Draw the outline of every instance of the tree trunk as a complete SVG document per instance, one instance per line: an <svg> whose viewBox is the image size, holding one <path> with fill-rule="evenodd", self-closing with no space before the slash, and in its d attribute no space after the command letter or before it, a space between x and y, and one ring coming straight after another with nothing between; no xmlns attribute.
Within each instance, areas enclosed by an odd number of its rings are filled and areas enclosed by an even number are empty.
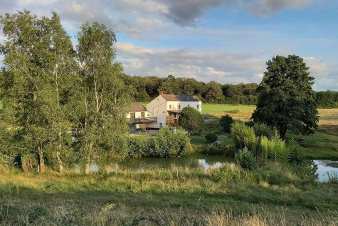
<svg viewBox="0 0 338 226"><path fill-rule="evenodd" d="M93 146L91 142L88 146L87 158L85 166L85 174L90 174L91 172L90 168L91 160L92 146Z"/></svg>
<svg viewBox="0 0 338 226"><path fill-rule="evenodd" d="M38 170L40 174L42 174L46 172L45 161L44 163L44 158L43 154L42 149L41 147L37 148L39 149L38 151L39 163L38 161L39 166Z"/></svg>
<svg viewBox="0 0 338 226"><path fill-rule="evenodd" d="M63 173L63 169L64 169L62 161L60 156L60 152L58 150L56 154L56 155L58 163L59 169L59 173Z"/></svg>
<svg viewBox="0 0 338 226"><path fill-rule="evenodd" d="M285 140L287 131L287 126L281 126L280 130L279 128L280 137L284 140Z"/></svg>

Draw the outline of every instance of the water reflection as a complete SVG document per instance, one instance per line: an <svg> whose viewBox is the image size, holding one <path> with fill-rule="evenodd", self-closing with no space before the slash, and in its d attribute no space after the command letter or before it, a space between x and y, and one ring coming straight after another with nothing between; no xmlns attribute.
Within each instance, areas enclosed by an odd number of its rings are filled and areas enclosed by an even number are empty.
<svg viewBox="0 0 338 226"><path fill-rule="evenodd" d="M321 182L328 182L330 178L331 177L329 176L338 178L338 161L322 160L314 160L315 165L316 163L317 169L318 181Z"/></svg>
<svg viewBox="0 0 338 226"><path fill-rule="evenodd" d="M226 163L232 161L221 156L190 156L185 158L171 159L152 159L154 158L146 159L130 160L124 161L117 163L113 163L102 166L96 163L91 163L89 167L90 173L98 173L102 171L106 173L110 173L116 171L121 168L122 169L131 169L138 170L166 168L177 167L200 168L205 169L203 170L215 169L223 167ZM314 176L316 175L318 181L324 183L329 181L330 177L334 177L338 178L338 161L320 160L308 160L299 165L298 172L302 171L302 175ZM78 164L73 168L73 172L80 174L83 170Z"/></svg>
<svg viewBox="0 0 338 226"><path fill-rule="evenodd" d="M217 169L222 167L226 164L223 162L219 162L207 163L209 162L205 159L198 159L197 162L198 162L198 166L201 168L206 169L204 170L213 169Z"/></svg>

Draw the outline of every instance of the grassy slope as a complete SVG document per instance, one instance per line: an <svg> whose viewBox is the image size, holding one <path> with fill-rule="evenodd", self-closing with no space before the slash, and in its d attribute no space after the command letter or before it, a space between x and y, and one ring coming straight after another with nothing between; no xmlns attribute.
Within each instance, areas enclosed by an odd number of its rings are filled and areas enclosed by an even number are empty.
<svg viewBox="0 0 338 226"><path fill-rule="evenodd" d="M160 220L165 225L193 225L208 225L207 219L213 222L223 221L235 218L229 221L234 224L246 218L241 216L254 216L270 225L283 225L281 221L286 221L291 225L300 224L307 225L314 220L316 225L328 225L327 220L331 222L337 221L338 213L332 210L338 210L338 185L302 185L297 176L278 165L270 167L278 170L277 177L283 178L284 182L274 180L272 176L257 177L258 172L250 173L245 172L233 165L228 165L225 172L216 171L204 171L196 169L180 168L174 167L170 169L128 170L117 169L109 175L93 176L79 176L75 175L59 176L50 174L45 176L25 175L5 172L0 175L0 225L12 225L19 224L44 225L48 224L61 225L131 225L135 220L143 218Z"/></svg>

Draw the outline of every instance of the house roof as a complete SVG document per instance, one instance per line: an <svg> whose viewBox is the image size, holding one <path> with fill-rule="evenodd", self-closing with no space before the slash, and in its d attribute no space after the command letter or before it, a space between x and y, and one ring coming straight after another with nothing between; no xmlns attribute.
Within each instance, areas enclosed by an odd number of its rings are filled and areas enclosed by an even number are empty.
<svg viewBox="0 0 338 226"><path fill-rule="evenodd" d="M133 104L132 102L129 108L129 112L139 112L146 111L146 109L143 104L142 104L138 102L134 102Z"/></svg>
<svg viewBox="0 0 338 226"><path fill-rule="evenodd" d="M160 95L165 99L168 101L199 101L199 99L195 96L185 95L181 95L167 94L161 93Z"/></svg>

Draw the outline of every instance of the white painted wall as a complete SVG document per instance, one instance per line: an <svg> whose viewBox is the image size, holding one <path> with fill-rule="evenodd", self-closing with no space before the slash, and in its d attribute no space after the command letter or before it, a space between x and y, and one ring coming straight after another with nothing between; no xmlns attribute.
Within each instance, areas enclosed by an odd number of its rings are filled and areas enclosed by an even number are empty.
<svg viewBox="0 0 338 226"><path fill-rule="evenodd" d="M166 118L168 114L168 110L181 110L184 108L189 106L196 109L201 112L202 110L202 102L200 101L168 101L160 95L159 96L152 100L146 107L152 118L153 117L157 117L157 123L154 123L149 126L156 128L165 127L166 125Z"/></svg>
<svg viewBox="0 0 338 226"><path fill-rule="evenodd" d="M157 117L157 122L150 126L152 126L156 128L165 127L166 125L166 118L167 114L166 103L167 101L160 95L154 99L147 105L147 109L153 117Z"/></svg>
<svg viewBox="0 0 338 226"><path fill-rule="evenodd" d="M189 106L190 107L194 108L200 112L202 111L202 102L200 101L196 102L198 101L167 101L167 110L182 110L184 108Z"/></svg>
<svg viewBox="0 0 338 226"><path fill-rule="evenodd" d="M135 117L136 119L141 118L142 118L142 112L135 112ZM148 111L144 111L145 117L151 117L149 112ZM130 119L131 117L131 113L133 112L128 112L126 116L127 119Z"/></svg>

